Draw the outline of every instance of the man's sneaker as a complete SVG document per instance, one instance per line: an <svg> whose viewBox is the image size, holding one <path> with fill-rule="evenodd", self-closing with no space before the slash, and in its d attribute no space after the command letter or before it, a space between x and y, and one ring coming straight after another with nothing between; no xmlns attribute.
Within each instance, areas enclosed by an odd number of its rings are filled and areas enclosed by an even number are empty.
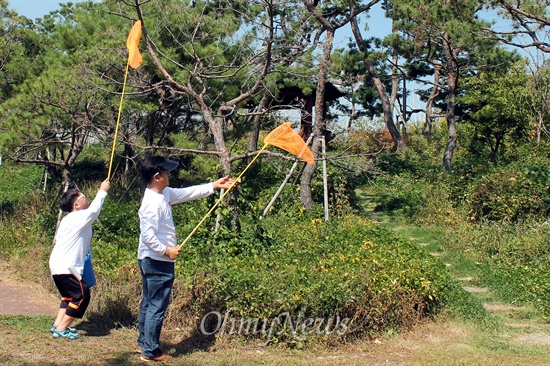
<svg viewBox="0 0 550 366"><path fill-rule="evenodd" d="M57 331L57 326L53 325L52 325L50 329L50 332L53 333L56 331ZM77 332L77 329L72 327L68 327L69 331L75 333Z"/></svg>
<svg viewBox="0 0 550 366"><path fill-rule="evenodd" d="M80 337L81 336L77 333L75 332L71 332L68 328L60 332L56 330L51 334L54 336L52 337L57 339L61 338L65 338L73 340L79 339Z"/></svg>
<svg viewBox="0 0 550 366"><path fill-rule="evenodd" d="M172 356L160 354L161 355L155 356L149 356L141 355L140 358L143 361L149 362L150 361L162 362L163 361L168 361L172 359Z"/></svg>

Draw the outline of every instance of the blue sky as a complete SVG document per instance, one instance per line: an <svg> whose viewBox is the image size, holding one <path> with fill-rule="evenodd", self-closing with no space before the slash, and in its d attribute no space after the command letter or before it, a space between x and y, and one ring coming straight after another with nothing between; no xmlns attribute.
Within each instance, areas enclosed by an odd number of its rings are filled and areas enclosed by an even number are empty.
<svg viewBox="0 0 550 366"><path fill-rule="evenodd" d="M9 8L14 10L18 13L32 19L40 18L52 11L56 10L60 8L59 4L71 2L76 3L84 1L84 0L61 1L57 0L8 0ZM391 22L385 18L383 12L379 7L375 7L370 13L369 25L370 31L364 35L381 37L391 32ZM351 31L347 29L342 32L337 32L337 36L342 37L336 42L348 42L344 39L351 37ZM336 47L343 47L345 44L337 44Z"/></svg>
<svg viewBox="0 0 550 366"><path fill-rule="evenodd" d="M9 8L15 10L20 14L32 19L40 18L52 11L56 10L60 8L59 4L62 3L69 3L67 2L78 3L84 0L61 1L55 0L8 0Z"/></svg>

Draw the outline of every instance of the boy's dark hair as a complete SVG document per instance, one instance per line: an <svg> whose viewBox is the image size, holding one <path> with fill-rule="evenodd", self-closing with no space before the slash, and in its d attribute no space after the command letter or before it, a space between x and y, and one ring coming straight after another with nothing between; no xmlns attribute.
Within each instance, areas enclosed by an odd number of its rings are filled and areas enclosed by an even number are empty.
<svg viewBox="0 0 550 366"><path fill-rule="evenodd" d="M140 166L140 172L143 179L147 184L151 183L155 174L163 172L169 172L173 170L178 166L178 162L167 159L164 157L156 155L151 155L144 158Z"/></svg>
<svg viewBox="0 0 550 366"><path fill-rule="evenodd" d="M76 189L72 188L66 191L62 196L60 200L60 207L62 211L67 212L72 212L73 210L73 206L80 194L80 191Z"/></svg>

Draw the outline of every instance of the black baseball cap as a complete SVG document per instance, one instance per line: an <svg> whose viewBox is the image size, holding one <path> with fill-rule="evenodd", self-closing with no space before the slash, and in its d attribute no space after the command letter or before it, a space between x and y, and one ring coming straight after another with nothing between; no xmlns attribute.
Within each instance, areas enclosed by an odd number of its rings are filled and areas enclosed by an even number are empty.
<svg viewBox="0 0 550 366"><path fill-rule="evenodd" d="M178 162L172 160L166 159L164 159L166 160L162 163L158 165L158 172L170 172L177 168L179 164Z"/></svg>
<svg viewBox="0 0 550 366"><path fill-rule="evenodd" d="M168 159L162 156L154 155L150 155L145 157L141 164L140 169L142 177L148 184L151 181L155 174L160 173L166 172L170 172L177 168L179 164L178 162Z"/></svg>

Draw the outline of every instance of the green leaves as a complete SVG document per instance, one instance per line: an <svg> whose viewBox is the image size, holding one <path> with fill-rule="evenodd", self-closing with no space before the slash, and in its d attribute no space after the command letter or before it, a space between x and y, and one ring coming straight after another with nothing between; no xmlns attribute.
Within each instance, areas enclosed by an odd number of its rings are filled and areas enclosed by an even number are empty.
<svg viewBox="0 0 550 366"><path fill-rule="evenodd" d="M207 256L199 242L188 248L185 260L179 269L181 278L190 281L195 275L202 279L201 288L191 287L196 296L190 306L208 309L215 305L220 309L227 309L247 317L270 318L286 311L296 315L301 311L307 316L314 318L326 318L336 314L360 319L354 325L354 334L368 333L398 326L406 326L405 313L418 310L418 316L430 314L443 306L449 290L447 284L449 278L442 265L417 247L393 233L359 217L351 216L330 222L315 220L290 221L281 217L263 219L261 227L274 242L264 242L257 231L255 236L235 235L237 252L230 249L233 241L230 232L217 236L217 240L210 242L211 249Z"/></svg>
<svg viewBox="0 0 550 366"><path fill-rule="evenodd" d="M527 158L514 163L501 170L482 177L473 185L470 201L471 219L477 221L483 220L513 222L521 221L527 218L537 219L547 217L550 212L550 200L548 194L550 190L548 183L550 175L550 162L546 159L539 157L537 159Z"/></svg>

